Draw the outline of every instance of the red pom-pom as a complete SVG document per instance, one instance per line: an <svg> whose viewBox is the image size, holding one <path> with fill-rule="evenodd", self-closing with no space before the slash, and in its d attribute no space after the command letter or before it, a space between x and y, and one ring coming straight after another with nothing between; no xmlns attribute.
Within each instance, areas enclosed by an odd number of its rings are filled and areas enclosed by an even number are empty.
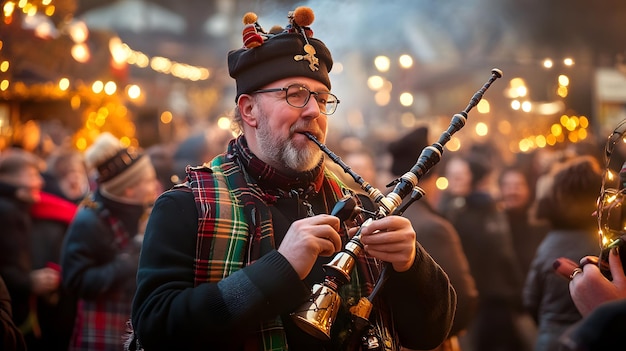
<svg viewBox="0 0 626 351"><path fill-rule="evenodd" d="M253 24L253 23L257 22L258 18L257 14L256 14L253 12L249 12L245 14L242 19L244 25Z"/></svg>
<svg viewBox="0 0 626 351"><path fill-rule="evenodd" d="M315 18L313 10L310 7L300 6L295 9L293 13L293 20L295 24L302 27L306 27L312 24Z"/></svg>

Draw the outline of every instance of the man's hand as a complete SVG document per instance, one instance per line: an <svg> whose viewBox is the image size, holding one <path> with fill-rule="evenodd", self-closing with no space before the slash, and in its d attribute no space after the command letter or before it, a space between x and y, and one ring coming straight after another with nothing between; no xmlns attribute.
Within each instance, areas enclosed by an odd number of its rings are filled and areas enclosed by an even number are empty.
<svg viewBox="0 0 626 351"><path fill-rule="evenodd" d="M393 215L381 218L362 228L361 233L361 241L367 253L376 258L391 263L395 271L399 272L403 272L409 269L413 264L416 253L416 234L410 222L407 218Z"/></svg>
<svg viewBox="0 0 626 351"><path fill-rule="evenodd" d="M341 250L341 238L338 232L340 228L340 222L338 218L334 216L323 214L306 218L296 221L291 225L284 238L278 250L290 263L301 279L303 279L308 275L319 256L329 256Z"/></svg>

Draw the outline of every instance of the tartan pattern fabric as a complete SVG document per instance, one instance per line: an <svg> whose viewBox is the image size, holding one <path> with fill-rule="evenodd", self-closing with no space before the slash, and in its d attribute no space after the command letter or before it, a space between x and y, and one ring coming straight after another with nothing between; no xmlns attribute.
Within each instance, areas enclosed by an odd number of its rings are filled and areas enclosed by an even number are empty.
<svg viewBox="0 0 626 351"><path fill-rule="evenodd" d="M74 330L68 351L117 351L122 350L127 332L127 322L131 313L131 304L133 296L133 291L109 293L104 297L93 300L79 299ZM121 221L116 218L98 202L90 198L84 200L83 205L94 210L102 220L108 223L114 234L113 246L122 251L129 243L129 236Z"/></svg>
<svg viewBox="0 0 626 351"><path fill-rule="evenodd" d="M131 305L129 302L132 296L124 296L121 295L114 299L107 297L107 299L89 300L80 299L78 303L78 312L76 320L75 331L72 337L72 341L69 348L70 351L119 351L123 349L124 338L127 331L126 324L131 313Z"/></svg>
<svg viewBox="0 0 626 351"><path fill-rule="evenodd" d="M275 247L271 213L267 205L288 191L289 187L296 186L290 179L278 175L273 168L265 164L249 152L244 138L240 136L229 144L228 152L213 159L209 167L187 167L187 185L193 192L198 212L198 231L196 251L194 285L198 285L205 282L217 282L239 269L251 264ZM357 260L359 274L353 270L351 283L343 287L340 292L345 301L356 303L361 296L365 296L371 292L379 273L379 264L372 258L361 256ZM259 335L246 341L244 350L284 351L288 349L286 338L280 317L264 321L258 331ZM321 162L317 169L305 175L305 182L319 190L326 180L335 203L343 195L345 186L332 172L323 171ZM274 191L262 190L258 183L273 183ZM242 162L253 175L255 179L242 170ZM346 231L341 231L344 242L348 240Z"/></svg>

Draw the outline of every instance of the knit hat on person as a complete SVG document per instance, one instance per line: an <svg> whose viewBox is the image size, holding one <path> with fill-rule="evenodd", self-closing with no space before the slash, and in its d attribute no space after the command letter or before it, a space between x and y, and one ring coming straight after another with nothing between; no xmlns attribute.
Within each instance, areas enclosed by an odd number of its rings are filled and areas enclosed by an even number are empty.
<svg viewBox="0 0 626 351"><path fill-rule="evenodd" d="M389 144L388 149L392 157L392 162L391 171L394 176L400 176L406 173L414 166L423 150L430 145L428 138L428 127L422 126L413 130L399 139ZM422 178L427 176L432 173L432 170L423 175Z"/></svg>
<svg viewBox="0 0 626 351"><path fill-rule="evenodd" d="M257 22L257 15L250 12L243 17L244 28L242 32L244 47L228 52L228 68L230 76L235 79L237 88L236 102L241 94L250 93L273 82L284 78L301 76L314 79L324 84L330 91L331 87L329 75L333 62L330 52L323 42L313 37L313 32L308 26L314 21L314 13L310 8L302 6L288 13L289 25L285 28L275 27L269 32L265 32Z"/></svg>
<svg viewBox="0 0 626 351"><path fill-rule="evenodd" d="M111 194L115 196L121 196L126 188L136 185L144 179L143 175L149 172L154 174L154 169L148 156L138 152L133 148L125 148L116 137L107 132L99 135L92 146L87 149L85 153L85 157L87 164L90 169L95 169L97 173L97 182L101 190L105 193Z"/></svg>

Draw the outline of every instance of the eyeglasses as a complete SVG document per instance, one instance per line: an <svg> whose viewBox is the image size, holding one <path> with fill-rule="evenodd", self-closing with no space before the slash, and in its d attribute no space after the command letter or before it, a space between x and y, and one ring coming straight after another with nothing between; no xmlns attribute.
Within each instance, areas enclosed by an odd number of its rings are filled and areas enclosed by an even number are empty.
<svg viewBox="0 0 626 351"><path fill-rule="evenodd" d="M319 107L321 113L327 115L331 115L335 112L340 101L337 98L334 94L327 92L313 92L304 86L297 84L293 84L283 88L275 88L256 90L251 93L264 93L285 91L285 100L291 107L304 108L309 101L311 96L314 95Z"/></svg>

